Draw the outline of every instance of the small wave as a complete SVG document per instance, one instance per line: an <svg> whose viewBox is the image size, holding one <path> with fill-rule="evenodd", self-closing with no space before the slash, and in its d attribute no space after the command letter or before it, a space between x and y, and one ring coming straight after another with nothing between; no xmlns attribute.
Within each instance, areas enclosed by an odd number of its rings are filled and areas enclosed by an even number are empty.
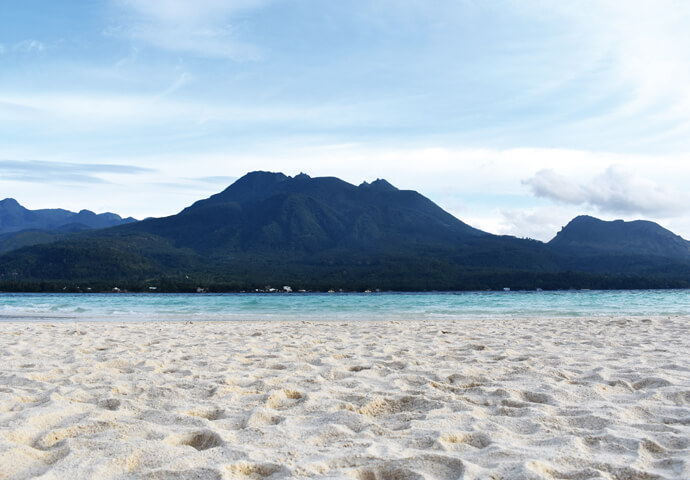
<svg viewBox="0 0 690 480"><path fill-rule="evenodd" d="M178 294L129 296L115 295L28 294L24 295L0 294L0 318L52 317L63 318L63 314L70 318L127 321L188 320L273 320L277 319L340 320L414 319L515 318L595 317L614 315L638 316L683 315L690 311L690 291L639 291L635 292L550 292L537 295L529 292L506 295L502 292L462 293L381 293L376 295L340 294L273 295L236 294L204 296Z"/></svg>

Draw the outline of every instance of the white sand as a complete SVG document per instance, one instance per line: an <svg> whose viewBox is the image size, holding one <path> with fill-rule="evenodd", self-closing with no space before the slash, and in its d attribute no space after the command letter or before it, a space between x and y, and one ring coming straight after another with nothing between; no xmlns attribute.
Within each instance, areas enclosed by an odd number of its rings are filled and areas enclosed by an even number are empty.
<svg viewBox="0 0 690 480"><path fill-rule="evenodd" d="M366 322L126 323L0 324L0 479L132 479L306 478L405 479L621 479L690 478L690 318L522 319L404 322Z"/></svg>

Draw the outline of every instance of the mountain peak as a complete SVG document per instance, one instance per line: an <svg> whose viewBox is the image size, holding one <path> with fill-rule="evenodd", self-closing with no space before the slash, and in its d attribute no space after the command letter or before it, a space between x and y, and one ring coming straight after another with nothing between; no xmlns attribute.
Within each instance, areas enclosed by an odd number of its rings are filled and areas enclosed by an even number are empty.
<svg viewBox="0 0 690 480"><path fill-rule="evenodd" d="M398 188L397 188L384 179L377 179L370 183L364 182L358 187L360 188L383 192L386 191L398 191Z"/></svg>
<svg viewBox="0 0 690 480"><path fill-rule="evenodd" d="M281 173L262 171L255 171L246 174L231 185L231 186L244 187L252 189L270 188L290 178Z"/></svg>
<svg viewBox="0 0 690 480"><path fill-rule="evenodd" d="M259 170L255 171L249 172L239 179L238 180L254 178L263 178L265 179L270 178L287 179L287 176L281 172L274 172Z"/></svg>
<svg viewBox="0 0 690 480"><path fill-rule="evenodd" d="M234 201L241 198L247 201L252 201L264 197L266 193L274 190L276 186L290 178L282 173L263 171L254 171L246 174L237 180L220 193L213 195L207 199L196 202L193 206L197 206L206 204L219 202Z"/></svg>
<svg viewBox="0 0 690 480"><path fill-rule="evenodd" d="M615 224L619 225L633 222L625 222L624 220L618 219L610 221L606 221L589 215L579 215L571 220L563 229L569 228L586 226L591 225L602 225L606 224L611 225Z"/></svg>
<svg viewBox="0 0 690 480"><path fill-rule="evenodd" d="M677 236L657 223L646 220L639 220L627 221L619 219L609 221L600 219L587 215L580 215L571 220L559 233L559 235L563 233L570 235L584 235L599 234L604 230L611 232L626 230L635 231L636 233L657 234Z"/></svg>
<svg viewBox="0 0 690 480"><path fill-rule="evenodd" d="M0 200L0 207L7 208L15 208L20 207L24 208L19 204L19 202L13 198L6 198L2 200Z"/></svg>

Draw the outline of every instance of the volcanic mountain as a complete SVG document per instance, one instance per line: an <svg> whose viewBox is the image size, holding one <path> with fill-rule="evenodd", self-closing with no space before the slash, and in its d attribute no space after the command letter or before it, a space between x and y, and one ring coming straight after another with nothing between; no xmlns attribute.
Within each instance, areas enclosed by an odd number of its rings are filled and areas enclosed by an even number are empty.
<svg viewBox="0 0 690 480"><path fill-rule="evenodd" d="M463 223L415 191L399 190L383 179L355 186L333 177L312 178L302 173L292 178L281 173L252 172L237 180L224 191L197 202L175 215L73 234L59 241L18 249L0 257L0 281L17 290L39 284L44 288L71 288L86 284L99 288L116 285L145 290L149 284L168 291L192 290L199 286L221 291L261 288L268 284L318 290L343 289L452 290L499 288L612 288L690 286L690 258L681 254L687 242L651 222L609 223L583 216L576 219L548 243L489 234Z"/></svg>
<svg viewBox="0 0 690 480"><path fill-rule="evenodd" d="M278 253L282 256L299 257L335 249L352 249L360 253L396 250L412 251L417 248L441 247L472 238L485 237L489 234L471 227L457 219L417 192L399 190L384 180L364 183L357 187L333 177L312 178L304 174L288 177L281 173L253 172L241 178L222 192L195 203L174 216L142 222L122 230L155 234L172 240L175 246L190 248L200 253L224 255L228 252L245 252Z"/></svg>

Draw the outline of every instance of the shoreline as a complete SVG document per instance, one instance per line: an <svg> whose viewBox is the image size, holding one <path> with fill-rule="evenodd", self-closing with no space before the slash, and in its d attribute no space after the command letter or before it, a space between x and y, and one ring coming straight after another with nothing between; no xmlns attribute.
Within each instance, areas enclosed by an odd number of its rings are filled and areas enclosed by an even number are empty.
<svg viewBox="0 0 690 480"><path fill-rule="evenodd" d="M9 315L0 315L0 331L3 327L12 326L21 327L27 325L42 326L50 328L69 325L102 326L122 326L173 325L188 324L192 325L217 324L255 326L287 324L285 325L304 324L330 326L337 324L365 325L370 324L431 324L489 322L538 322L547 321L570 322L607 322L620 320L661 322L668 321L686 322L690 326L690 314L682 315L673 313L648 315L639 314L613 315L606 313L579 316L569 315L502 315L480 314L463 316L452 314L445 317L437 316L412 320L413 314L406 316L375 314L365 319L353 319L351 315L336 316L328 313L289 319L283 317L294 315L268 314L264 313L250 314L243 313L222 317L199 317L171 314L167 317L159 317L149 320L141 320L139 314L107 315L89 319L83 316L66 316L37 314Z"/></svg>
<svg viewBox="0 0 690 480"><path fill-rule="evenodd" d="M657 317L557 317L436 320L406 320L136 321L0 322L0 358L4 366L0 379L0 479L43 478L210 478L342 478L367 479L594 478L669 479L690 477L690 346L687 316Z"/></svg>

